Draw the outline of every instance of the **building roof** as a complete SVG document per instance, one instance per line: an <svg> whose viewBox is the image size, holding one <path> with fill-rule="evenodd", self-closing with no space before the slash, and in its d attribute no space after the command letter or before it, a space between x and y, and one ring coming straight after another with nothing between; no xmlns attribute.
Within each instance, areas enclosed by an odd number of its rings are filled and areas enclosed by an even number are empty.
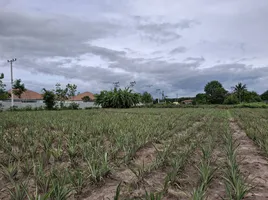
<svg viewBox="0 0 268 200"><path fill-rule="evenodd" d="M191 99L182 101L183 102L193 102L193 100L189 100Z"/></svg>
<svg viewBox="0 0 268 200"><path fill-rule="evenodd" d="M90 92L83 92L85 93L78 94L78 95L71 98L68 100L75 101L82 101L82 98L86 96L89 96L91 100L94 100L95 99L94 94L93 94Z"/></svg>
<svg viewBox="0 0 268 200"><path fill-rule="evenodd" d="M20 99L33 100L42 100L43 98L44 97L40 94L31 90L27 90L23 93L22 94ZM14 99L19 99L19 97L15 95L14 94ZM8 93L11 94L11 90L9 90Z"/></svg>

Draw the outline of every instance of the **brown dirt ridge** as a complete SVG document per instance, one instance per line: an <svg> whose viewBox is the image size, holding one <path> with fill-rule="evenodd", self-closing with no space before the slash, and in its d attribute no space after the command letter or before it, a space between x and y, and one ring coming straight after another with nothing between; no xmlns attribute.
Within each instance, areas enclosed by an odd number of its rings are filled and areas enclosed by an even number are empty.
<svg viewBox="0 0 268 200"><path fill-rule="evenodd" d="M231 119L230 122L231 129L233 132L234 139L238 141L240 145L239 144L238 151L238 155L239 163L241 171L245 177L248 177L249 184L253 185L253 189L250 192L245 199L250 200L263 200L268 199L268 160L263 156L261 151L257 147L254 143L238 125L234 119Z"/></svg>

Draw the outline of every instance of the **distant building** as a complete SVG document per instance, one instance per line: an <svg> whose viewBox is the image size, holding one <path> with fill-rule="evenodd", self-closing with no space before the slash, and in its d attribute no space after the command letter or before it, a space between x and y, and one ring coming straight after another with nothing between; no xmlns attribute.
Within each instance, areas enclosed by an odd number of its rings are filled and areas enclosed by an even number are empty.
<svg viewBox="0 0 268 200"><path fill-rule="evenodd" d="M14 95L14 101L17 102L33 103L39 102L43 102L43 98L42 94L40 94L31 90L27 90L23 93L22 94L20 99L18 96ZM8 92L11 96L11 90L10 90ZM11 100L11 97L10 98Z"/></svg>
<svg viewBox="0 0 268 200"><path fill-rule="evenodd" d="M83 102L83 98L87 96L90 98L90 101L94 101L95 99L94 94L93 94L90 92L86 92L82 93L70 98L69 100L72 101L79 102Z"/></svg>
<svg viewBox="0 0 268 200"><path fill-rule="evenodd" d="M181 101L181 104L192 104L193 102L193 100L189 100L191 99L187 100Z"/></svg>

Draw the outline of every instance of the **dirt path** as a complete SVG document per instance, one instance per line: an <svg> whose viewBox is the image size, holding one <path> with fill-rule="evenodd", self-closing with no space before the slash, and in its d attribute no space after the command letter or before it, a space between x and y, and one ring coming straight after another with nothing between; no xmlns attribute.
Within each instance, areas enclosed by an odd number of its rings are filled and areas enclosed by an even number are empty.
<svg viewBox="0 0 268 200"><path fill-rule="evenodd" d="M240 128L234 119L230 119L230 125L232 132L233 130L234 139L236 139L240 145L238 148L238 155L239 163L241 171L245 177L248 177L252 184L252 185L256 187L252 189L245 199L250 200L263 200L268 199L268 161L266 157L262 156L262 153L257 147L251 139L247 137L246 133L242 130Z"/></svg>
<svg viewBox="0 0 268 200"><path fill-rule="evenodd" d="M214 150L212 154L212 160L214 161L211 165L215 168L219 167L218 168L215 173L212 181L206 193L207 195L207 200L222 200L222 199L225 195L225 188L224 181L222 177L223 176L221 166L223 166L226 158L226 155L221 151L221 147L217 146Z"/></svg>

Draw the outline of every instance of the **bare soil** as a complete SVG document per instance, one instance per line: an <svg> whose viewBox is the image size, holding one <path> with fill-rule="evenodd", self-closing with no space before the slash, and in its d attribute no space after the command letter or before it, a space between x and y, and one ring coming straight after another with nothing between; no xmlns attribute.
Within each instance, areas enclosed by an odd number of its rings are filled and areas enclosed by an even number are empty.
<svg viewBox="0 0 268 200"><path fill-rule="evenodd" d="M207 195L207 200L222 200L222 199L225 195L225 188L224 181L222 177L222 169L219 167L223 166L226 158L225 154L221 150L218 145L214 150L212 154L212 160L215 161L211 164L214 168L218 168L215 173L212 181L206 193Z"/></svg>
<svg viewBox="0 0 268 200"><path fill-rule="evenodd" d="M234 139L238 141L239 145L238 150L238 155L239 163L241 171L245 177L248 177L248 183L254 187L245 199L250 200L268 200L268 162L267 158L263 156L261 151L254 143L238 125L235 120L231 119L230 124L231 128L234 133Z"/></svg>
<svg viewBox="0 0 268 200"><path fill-rule="evenodd" d="M88 193L87 197L81 199L88 200L103 200L113 199L116 193L117 186L121 183L120 197L140 197L144 195L146 187L150 185L144 179L141 184L136 176L131 169L126 166L122 166L120 169L116 169L113 173L110 178L105 179L105 183L102 187L97 187L94 189L87 192ZM129 165L134 171L135 169L149 166L156 158L156 150L153 143L148 143L137 151L135 157Z"/></svg>

